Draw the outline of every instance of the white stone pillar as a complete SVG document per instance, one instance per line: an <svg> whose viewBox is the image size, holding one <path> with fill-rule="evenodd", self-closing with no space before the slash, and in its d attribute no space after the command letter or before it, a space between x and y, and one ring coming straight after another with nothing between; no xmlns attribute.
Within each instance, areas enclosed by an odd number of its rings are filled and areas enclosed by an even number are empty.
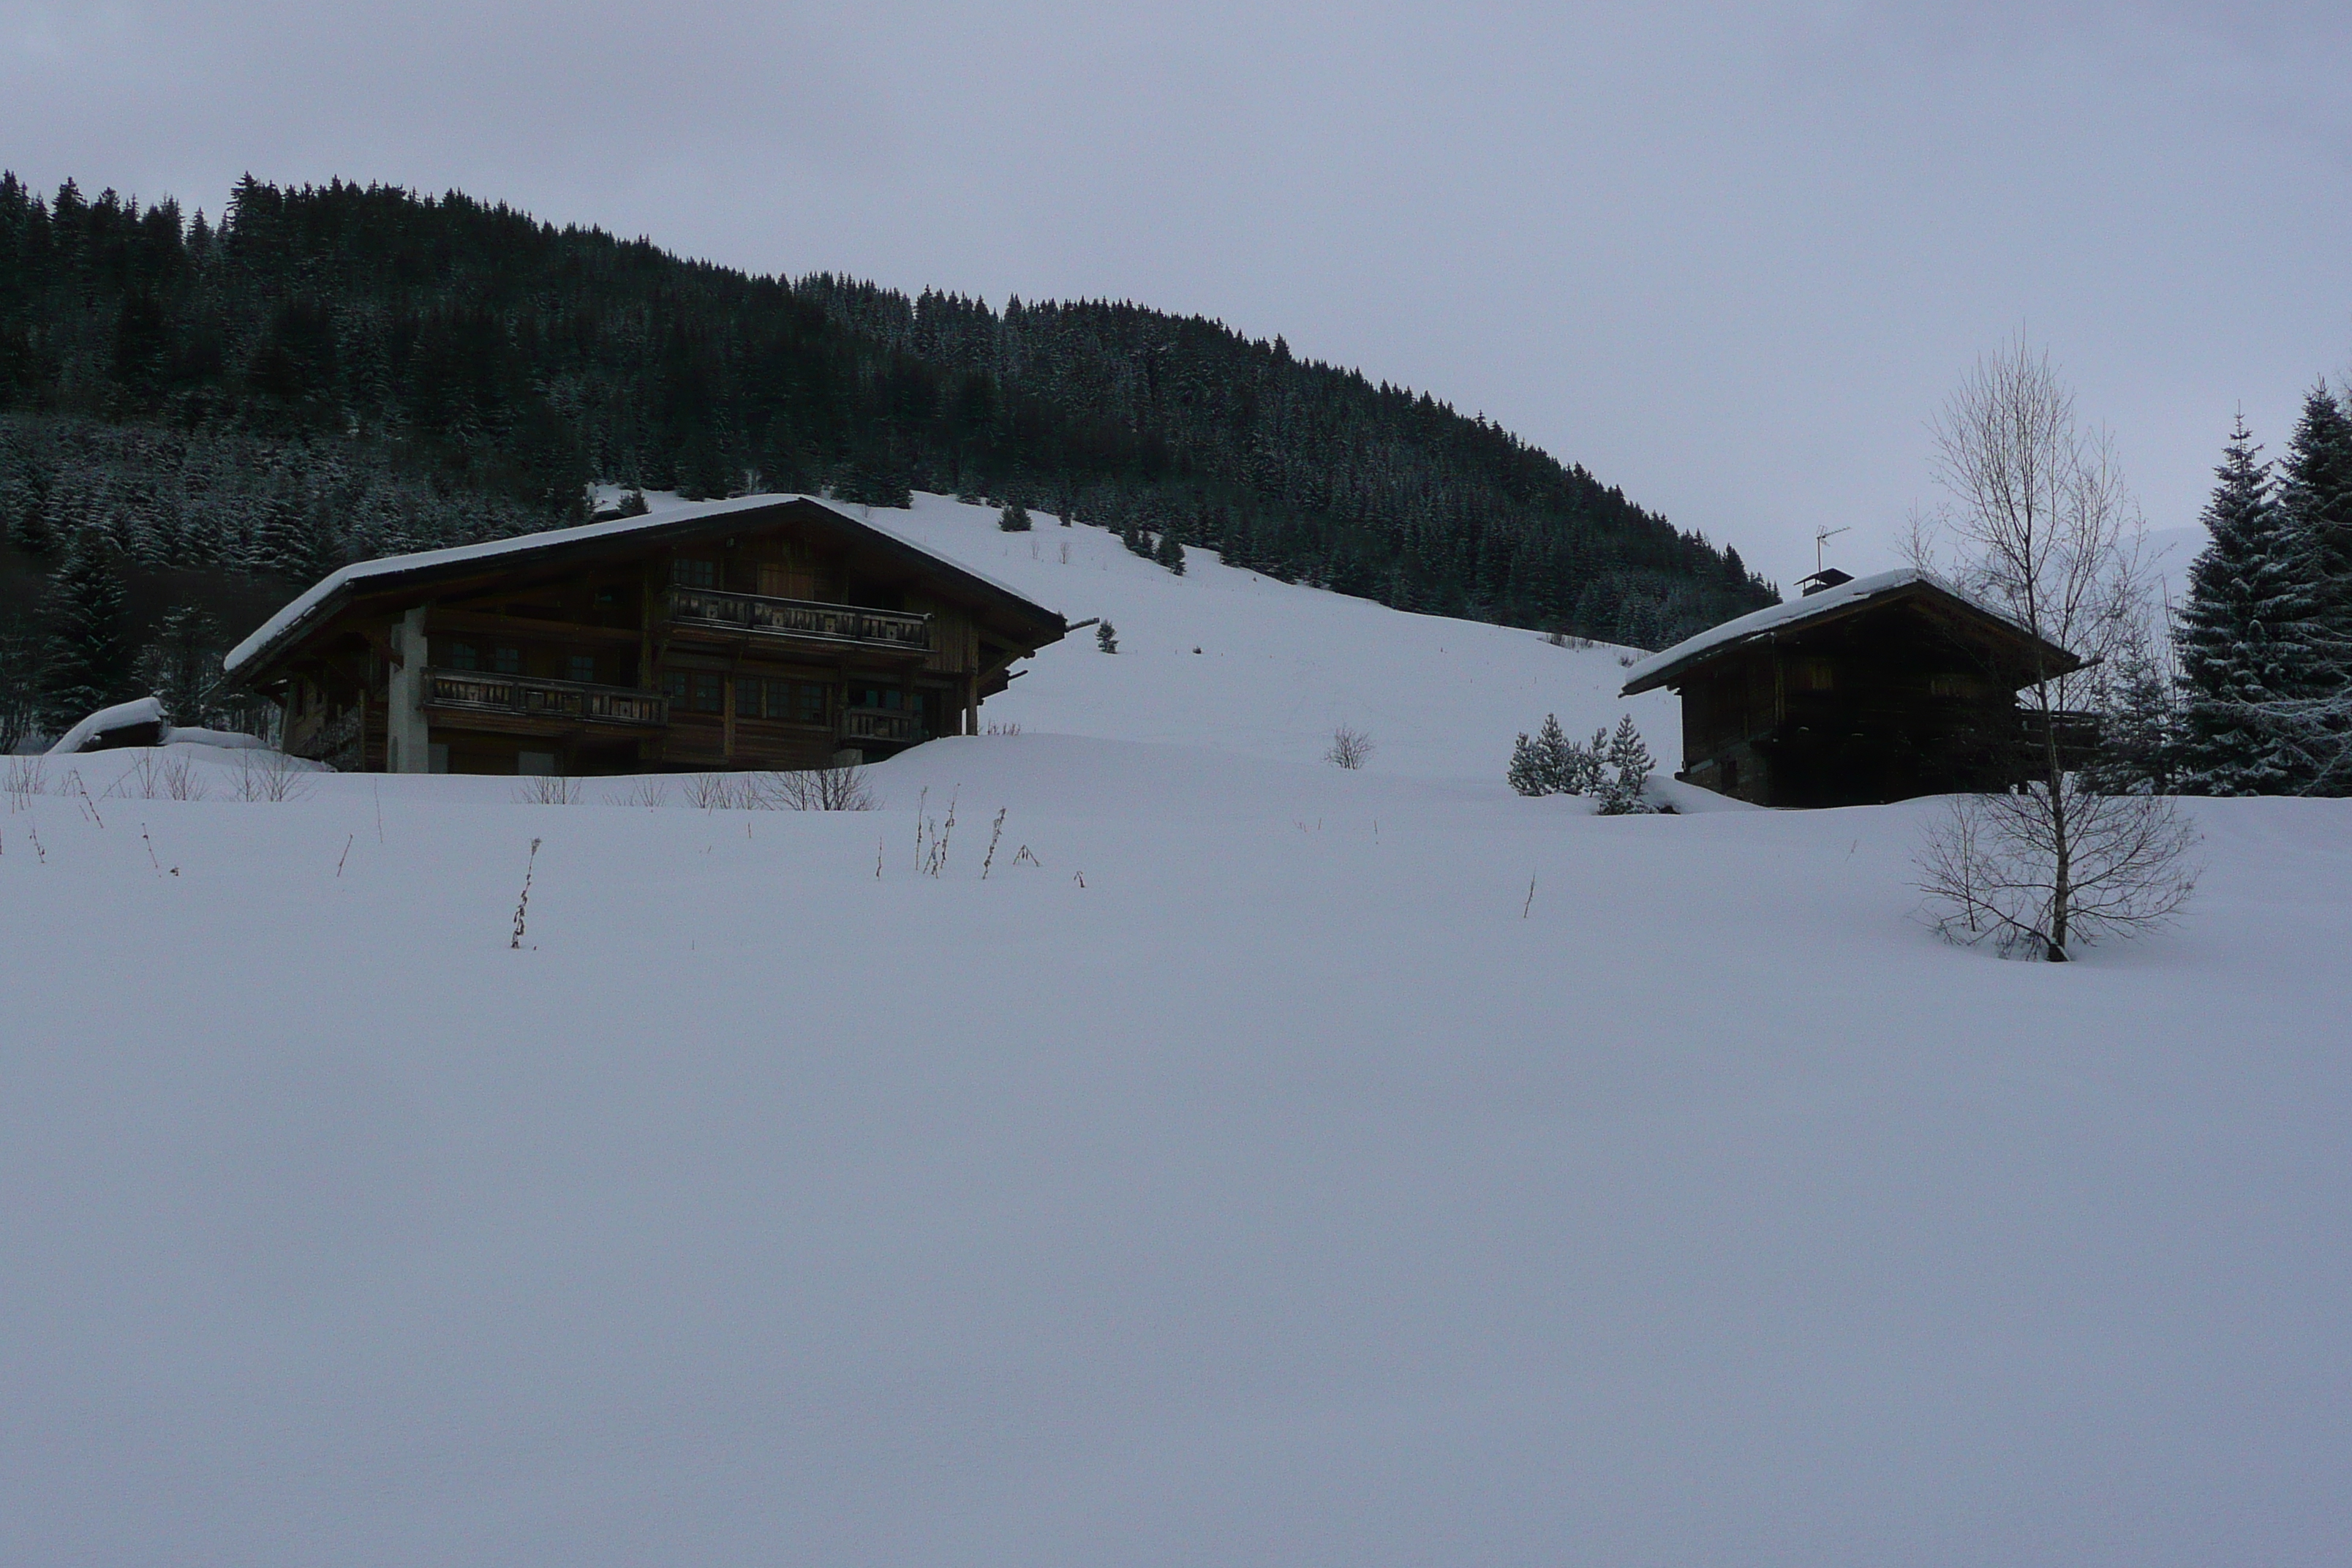
<svg viewBox="0 0 2352 1568"><path fill-rule="evenodd" d="M427 661L425 607L421 606L407 611L391 628L391 647L395 658L390 672L387 719L387 772L424 773L430 771L430 748L426 718L423 709L424 673Z"/></svg>

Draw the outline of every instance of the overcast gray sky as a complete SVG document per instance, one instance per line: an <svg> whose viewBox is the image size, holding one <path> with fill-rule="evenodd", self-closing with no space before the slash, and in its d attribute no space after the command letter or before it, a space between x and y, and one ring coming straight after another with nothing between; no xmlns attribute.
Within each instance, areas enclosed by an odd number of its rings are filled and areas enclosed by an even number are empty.
<svg viewBox="0 0 2352 1568"><path fill-rule="evenodd" d="M832 271L1003 299L1109 296L1198 313L1486 414L1788 582L1811 566L1813 528L1852 524L1837 557L1860 569L1886 562L1906 509L1931 499L1922 424L1973 355L2021 329L2068 372L2084 414L2112 426L2152 527L2190 523L2235 407L2275 453L2305 386L2352 365L2352 9L2335 4L1431 5L924 4L912 0L629 5L414 0L379 4L0 0L0 158L38 186L64 179L215 211L240 172L287 184L342 177L467 192L758 271Z"/></svg>

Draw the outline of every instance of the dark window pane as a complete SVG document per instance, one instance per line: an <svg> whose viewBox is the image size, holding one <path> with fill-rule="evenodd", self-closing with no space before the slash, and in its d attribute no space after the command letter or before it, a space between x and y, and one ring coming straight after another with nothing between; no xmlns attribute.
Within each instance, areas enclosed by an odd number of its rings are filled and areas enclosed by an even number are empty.
<svg viewBox="0 0 2352 1568"><path fill-rule="evenodd" d="M572 655L567 661L567 678L574 682L592 683L596 679L595 660L593 655Z"/></svg>
<svg viewBox="0 0 2352 1568"><path fill-rule="evenodd" d="M683 672L668 672L663 676L663 693L674 702L684 702L688 695L688 679Z"/></svg>
<svg viewBox="0 0 2352 1568"><path fill-rule="evenodd" d="M463 642L454 642L448 646L447 656L450 668L464 670L473 670L478 668L478 657L474 645Z"/></svg>
<svg viewBox="0 0 2352 1568"><path fill-rule="evenodd" d="M497 647L493 653L493 667L497 673L520 674L522 667L521 650L512 647Z"/></svg>
<svg viewBox="0 0 2352 1568"><path fill-rule="evenodd" d="M693 588L711 589L717 587L717 566L714 561L680 558L673 562L673 581L679 585Z"/></svg>
<svg viewBox="0 0 2352 1568"><path fill-rule="evenodd" d="M693 708L698 712L717 713L724 710L722 678L716 674L697 673L693 677Z"/></svg>
<svg viewBox="0 0 2352 1568"><path fill-rule="evenodd" d="M803 723L822 724L826 720L827 689L821 684L802 683L798 686L799 717Z"/></svg>

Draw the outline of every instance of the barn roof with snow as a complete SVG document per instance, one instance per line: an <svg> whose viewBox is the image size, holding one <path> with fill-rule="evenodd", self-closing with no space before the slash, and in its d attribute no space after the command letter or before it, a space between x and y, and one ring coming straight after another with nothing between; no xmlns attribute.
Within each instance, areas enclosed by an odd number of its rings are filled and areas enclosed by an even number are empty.
<svg viewBox="0 0 2352 1568"><path fill-rule="evenodd" d="M1844 581L1785 603L1752 612L1691 637L1630 667L1622 690L1627 696L1676 683L1685 673L1737 647L1757 641L1769 641L1817 626L1853 616L1906 600L1922 601L1948 617L1979 623L1996 640L2013 644L2027 664L2037 650L2052 675L2077 668L2081 661L2069 651L2037 637L2013 617L1926 571L1906 568Z"/></svg>

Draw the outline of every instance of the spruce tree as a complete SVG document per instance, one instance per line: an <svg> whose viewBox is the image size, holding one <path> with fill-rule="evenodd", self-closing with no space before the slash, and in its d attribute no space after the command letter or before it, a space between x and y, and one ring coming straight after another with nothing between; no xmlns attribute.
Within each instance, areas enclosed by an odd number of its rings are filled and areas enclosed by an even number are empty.
<svg viewBox="0 0 2352 1568"><path fill-rule="evenodd" d="M69 542L50 581L47 603L48 633L39 719L45 731L56 735L88 715L123 698L130 661L121 626L125 594L112 552L96 529L85 529Z"/></svg>
<svg viewBox="0 0 2352 1568"><path fill-rule="evenodd" d="M1009 532L1030 531L1033 528L1033 521L1026 508L1018 500L1005 502L1000 512L999 526L1002 531Z"/></svg>
<svg viewBox="0 0 2352 1568"><path fill-rule="evenodd" d="M1625 714L1606 743L1605 758L1609 772L1596 781L1600 815L1625 815L1647 811L1642 792L1654 763L1630 714ZM1594 752L1601 753L1600 738L1596 733Z"/></svg>
<svg viewBox="0 0 2352 1568"><path fill-rule="evenodd" d="M164 612L152 639L141 651L136 665L139 685L163 700L166 714L174 724L185 727L209 727L223 715L219 698L224 683L222 665L225 639L219 623L200 606L182 604Z"/></svg>
<svg viewBox="0 0 2352 1568"><path fill-rule="evenodd" d="M1116 654L1118 649L1115 627L1108 620L1098 623L1097 639L1099 651L1108 654Z"/></svg>
<svg viewBox="0 0 2352 1568"><path fill-rule="evenodd" d="M2278 502L2288 521L2315 554L2317 567L2329 584L2331 599L2341 601L2326 606L2332 616L2352 608L2352 416L2323 384L2311 389L2279 471Z"/></svg>
<svg viewBox="0 0 2352 1568"><path fill-rule="evenodd" d="M2189 793L2228 795L2294 793L2311 784L2318 769L2305 731L2280 706L2307 701L2320 690L2314 557L2273 493L2270 472L2241 416L2216 471L2217 485L2202 516L2211 540L2191 567L2189 591L2174 631L2183 691L2179 787Z"/></svg>
<svg viewBox="0 0 2352 1568"><path fill-rule="evenodd" d="M1162 531L1153 558L1156 563L1179 576L1185 573L1185 555L1183 548L1171 531Z"/></svg>
<svg viewBox="0 0 2352 1568"><path fill-rule="evenodd" d="M0 756L10 755L37 730L42 693L42 675L46 653L46 640L30 618L10 611L0 615Z"/></svg>

